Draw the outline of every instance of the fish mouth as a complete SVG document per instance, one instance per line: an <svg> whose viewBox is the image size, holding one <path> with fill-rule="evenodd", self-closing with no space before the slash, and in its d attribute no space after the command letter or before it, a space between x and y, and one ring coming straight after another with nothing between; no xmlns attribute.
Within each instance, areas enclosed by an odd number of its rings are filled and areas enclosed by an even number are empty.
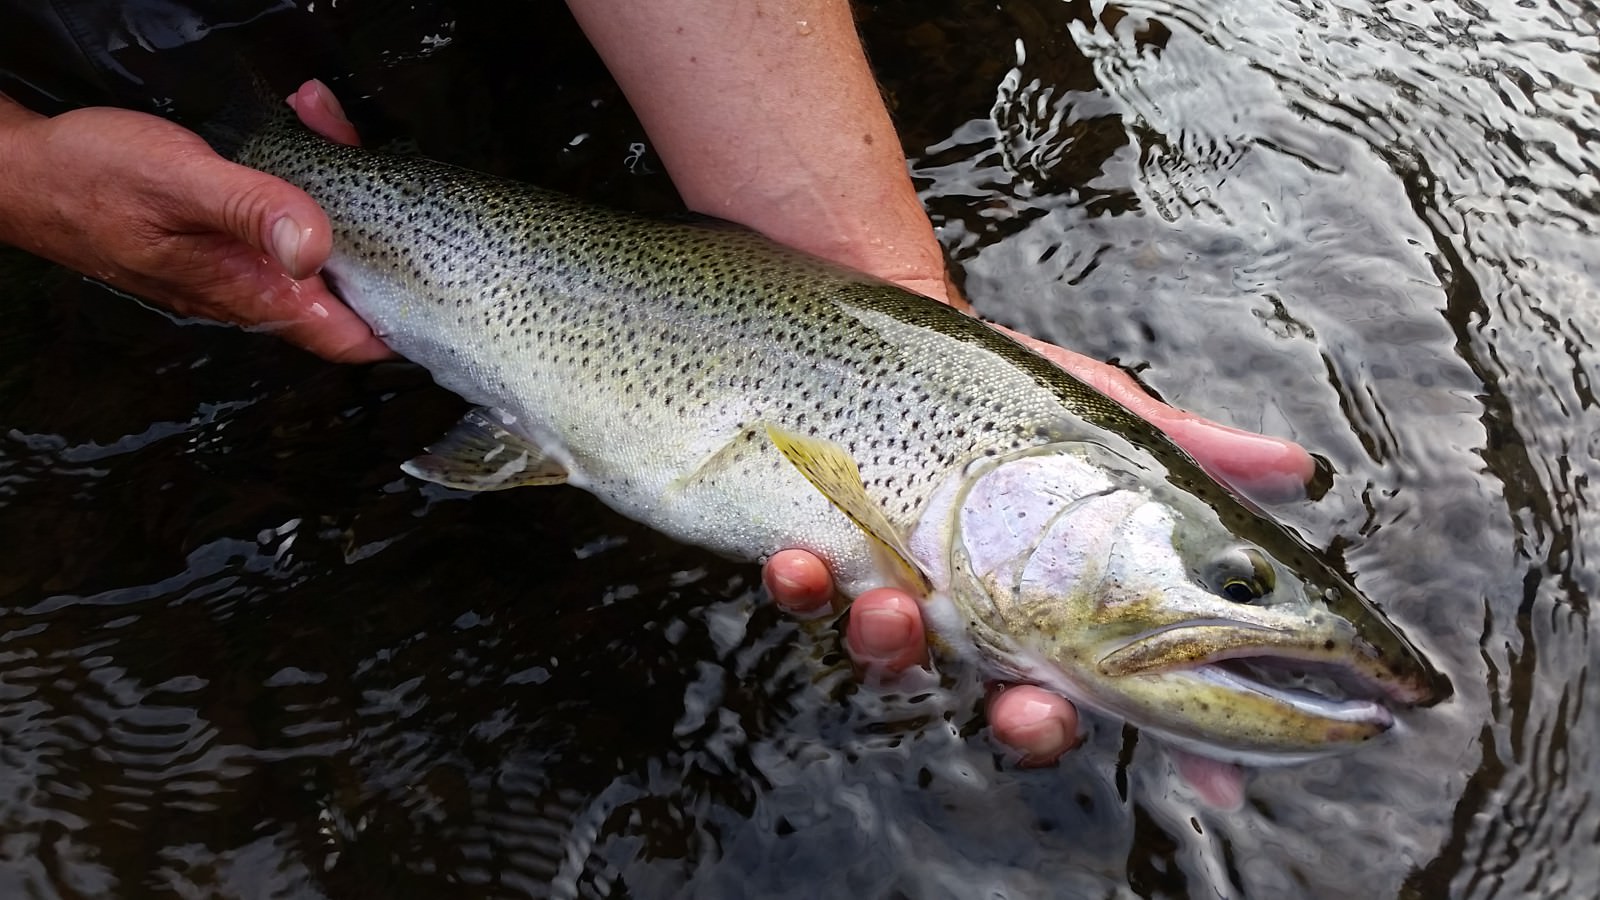
<svg viewBox="0 0 1600 900"><path fill-rule="evenodd" d="M1183 671L1221 689L1251 693L1316 717L1389 726L1393 719L1390 709L1424 703L1434 695L1427 671L1393 665L1371 653L1361 640L1334 628L1317 633L1223 620L1177 624L1149 632L1112 650L1099 660L1100 673L1111 676L1154 675Z"/></svg>
<svg viewBox="0 0 1600 900"><path fill-rule="evenodd" d="M1336 662L1307 660L1270 656L1238 656L1200 664L1186 669L1191 676L1225 690L1254 694L1310 717L1386 730L1394 724L1394 718L1388 704L1394 700L1386 685L1366 677L1358 670Z"/></svg>
<svg viewBox="0 0 1600 900"><path fill-rule="evenodd" d="M1395 728L1397 707L1407 691L1391 684L1392 669L1364 654L1359 639L1339 640L1341 627L1326 621L1278 626L1216 619L1171 624L1116 643L1096 662L1094 683L1107 707L1179 747L1215 759L1250 765L1273 765L1304 761L1353 747Z"/></svg>

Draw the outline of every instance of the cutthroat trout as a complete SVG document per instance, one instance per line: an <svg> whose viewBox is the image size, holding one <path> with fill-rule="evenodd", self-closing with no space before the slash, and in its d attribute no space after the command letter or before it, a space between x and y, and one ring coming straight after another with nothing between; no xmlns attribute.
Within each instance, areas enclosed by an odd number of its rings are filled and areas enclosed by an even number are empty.
<svg viewBox="0 0 1600 900"><path fill-rule="evenodd" d="M336 240L324 277L387 344L479 408L404 469L416 477L471 491L566 483L677 539L752 562L785 548L804 548L825 559L847 597L879 585L904 585L920 597L940 645L976 659L997 678L1034 682L1210 758L1248 763L1293 762L1355 745L1391 727L1393 708L1435 700L1444 687L1431 666L1371 604L1287 530L1229 493L1159 431L1026 348L943 304L777 245L751 231L645 219L441 163L334 145L281 120L244 139L233 158L304 188L329 213Z"/></svg>

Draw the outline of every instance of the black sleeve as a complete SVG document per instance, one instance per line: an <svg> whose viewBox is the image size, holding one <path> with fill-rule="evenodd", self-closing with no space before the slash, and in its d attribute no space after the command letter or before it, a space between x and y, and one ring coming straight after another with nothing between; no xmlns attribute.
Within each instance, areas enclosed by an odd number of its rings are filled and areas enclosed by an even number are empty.
<svg viewBox="0 0 1600 900"><path fill-rule="evenodd" d="M0 91L41 112L55 112L76 106L110 104L167 112L194 80L199 52L216 52L218 42L201 39L295 9L292 0L213 0L209 2L183 2L179 0L0 0Z"/></svg>

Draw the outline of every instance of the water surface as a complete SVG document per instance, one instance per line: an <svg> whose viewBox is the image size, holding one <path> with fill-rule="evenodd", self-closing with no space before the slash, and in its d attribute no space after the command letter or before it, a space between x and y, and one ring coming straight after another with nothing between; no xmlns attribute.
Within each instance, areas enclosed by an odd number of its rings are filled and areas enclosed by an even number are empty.
<svg viewBox="0 0 1600 900"><path fill-rule="evenodd" d="M1165 750L1109 720L1091 719L1086 746L1050 770L1021 770L988 739L973 673L946 665L940 679L889 690L855 683L830 623L796 624L763 604L756 572L665 541L567 488L469 497L407 480L396 467L456 417L461 404L405 365L335 368L260 336L174 321L16 253L0 261L0 541L0 893L6 896L559 897L1585 896L1600 893L1600 825L1589 598L1595 595L1596 350L1600 16L1570 3L1034 3L869 3L860 14L926 200L969 296L984 315L1126 367L1167 400L1241 427L1295 438L1326 460L1318 497L1270 507L1346 568L1453 680L1455 696L1361 753L1250 775L1242 811L1208 810L1174 774ZM531 27L478 17L390 22L416 52L356 41L351 81L385 86L360 106L430 153L620 205L669 211L672 195L619 96L556 8Z"/></svg>

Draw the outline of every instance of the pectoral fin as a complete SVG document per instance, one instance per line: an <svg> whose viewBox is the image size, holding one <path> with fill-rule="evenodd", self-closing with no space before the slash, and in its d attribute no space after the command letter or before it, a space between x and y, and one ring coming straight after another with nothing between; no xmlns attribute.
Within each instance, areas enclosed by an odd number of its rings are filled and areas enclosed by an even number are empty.
<svg viewBox="0 0 1600 900"><path fill-rule="evenodd" d="M769 438L777 448L813 485L866 534L893 565L901 582L924 597L930 590L928 579L916 564L903 539L895 530L880 507L867 493L857 465L845 450L832 442L791 432L768 424L766 430Z"/></svg>
<svg viewBox="0 0 1600 900"><path fill-rule="evenodd" d="M763 433L763 425L758 424L744 426L730 439L697 466L672 481L663 493L664 498L674 496L695 487L705 485L727 475L743 462L748 454L760 447L751 441Z"/></svg>
<svg viewBox="0 0 1600 900"><path fill-rule="evenodd" d="M470 411L440 440L428 446L425 453L404 463L401 469L417 478L454 488L472 491L492 491L517 487L558 484L567 481L567 471L529 439L512 433L497 421L494 411L480 408Z"/></svg>

